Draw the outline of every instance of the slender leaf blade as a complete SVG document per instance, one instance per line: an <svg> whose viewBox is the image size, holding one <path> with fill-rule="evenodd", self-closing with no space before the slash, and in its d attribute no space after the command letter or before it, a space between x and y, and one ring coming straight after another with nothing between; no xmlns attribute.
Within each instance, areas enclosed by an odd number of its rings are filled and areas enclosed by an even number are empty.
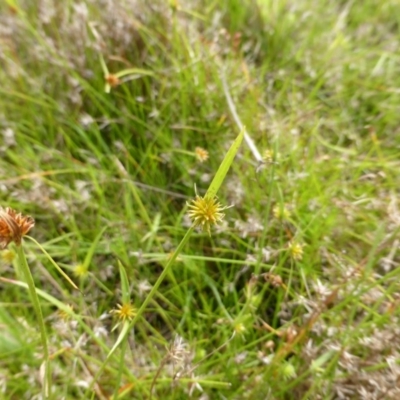
<svg viewBox="0 0 400 400"><path fill-rule="evenodd" d="M226 176L235 157L242 143L245 131L245 128L243 128L231 146L224 158L219 168L218 169L216 174L207 191L206 196L211 197L215 197Z"/></svg>
<svg viewBox="0 0 400 400"><path fill-rule="evenodd" d="M120 261L118 260L119 271L120 275L121 283L122 299L124 304L129 303L130 299L129 282L126 271L124 267Z"/></svg>

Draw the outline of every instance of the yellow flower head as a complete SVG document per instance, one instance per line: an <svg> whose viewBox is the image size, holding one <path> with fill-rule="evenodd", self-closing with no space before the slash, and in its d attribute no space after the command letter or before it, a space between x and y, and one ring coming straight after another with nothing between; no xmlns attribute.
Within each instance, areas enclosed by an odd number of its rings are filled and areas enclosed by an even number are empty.
<svg viewBox="0 0 400 400"><path fill-rule="evenodd" d="M58 312L58 315L62 320L66 321L70 319L71 317L71 313L74 311L73 306L74 305L68 304L67 303L66 308L71 312L69 312L66 310L61 310L61 308Z"/></svg>
<svg viewBox="0 0 400 400"><path fill-rule="evenodd" d="M217 201L216 197L212 197L208 196L202 197L197 195L191 202L187 204L189 208L188 215L192 220L194 225L201 226L203 230L208 232L211 236L211 226L216 224L222 221L225 215L222 211L228 207L224 207Z"/></svg>
<svg viewBox="0 0 400 400"><path fill-rule="evenodd" d="M11 264L15 258L16 257L16 253L14 251L10 250L5 250L0 253L1 254L1 258L2 262L3 262L7 264Z"/></svg>
<svg viewBox="0 0 400 400"><path fill-rule="evenodd" d="M247 330L244 324L240 322L234 325L234 332L238 334L244 334L246 331Z"/></svg>
<svg viewBox="0 0 400 400"><path fill-rule="evenodd" d="M273 150L267 149L264 152L263 157L263 161L267 164L272 164L274 159L274 154Z"/></svg>
<svg viewBox="0 0 400 400"><path fill-rule="evenodd" d="M111 310L110 312L111 314L115 314L119 319L123 321L128 320L132 320L136 315L137 311L135 307L129 303L125 303L121 304L117 304L117 309Z"/></svg>
<svg viewBox="0 0 400 400"><path fill-rule="evenodd" d="M289 208L285 205L282 206L278 204L273 207L272 212L274 216L276 219L287 220L291 217L291 213Z"/></svg>
<svg viewBox="0 0 400 400"><path fill-rule="evenodd" d="M83 279L87 277L89 273L88 268L83 264L79 264L74 267L74 271L73 271L75 275L76 276Z"/></svg>
<svg viewBox="0 0 400 400"><path fill-rule="evenodd" d="M7 207L5 210L0 207L0 249L5 249L10 242L14 241L17 246L21 245L22 237L27 234L34 225L35 224L34 219L28 216L24 216L12 209Z"/></svg>
<svg viewBox="0 0 400 400"><path fill-rule="evenodd" d="M298 261L302 259L303 257L303 249L304 245L294 241L290 241L288 245L288 250L290 255L294 260Z"/></svg>

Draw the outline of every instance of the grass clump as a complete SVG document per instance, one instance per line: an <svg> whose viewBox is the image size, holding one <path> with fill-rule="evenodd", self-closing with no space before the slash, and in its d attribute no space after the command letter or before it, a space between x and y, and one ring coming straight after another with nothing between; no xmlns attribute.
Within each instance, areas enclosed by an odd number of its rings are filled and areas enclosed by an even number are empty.
<svg viewBox="0 0 400 400"><path fill-rule="evenodd" d="M215 399L397 398L399 369L398 335L399 215L398 109L397 32L399 9L396 0L355 2L309 1L177 1L165 2L89 0L59 2L18 0L0 4L0 118L0 203L35 217L34 241L26 240L23 246L43 315L51 364L50 399L187 398ZM40 397L43 385L42 372L43 348L37 323L13 247L0 252L2 266L0 320L0 386L5 399ZM244 139L240 149L235 139L241 130ZM64 276L76 281L79 290L74 289ZM227 178L212 180L219 170Z"/></svg>

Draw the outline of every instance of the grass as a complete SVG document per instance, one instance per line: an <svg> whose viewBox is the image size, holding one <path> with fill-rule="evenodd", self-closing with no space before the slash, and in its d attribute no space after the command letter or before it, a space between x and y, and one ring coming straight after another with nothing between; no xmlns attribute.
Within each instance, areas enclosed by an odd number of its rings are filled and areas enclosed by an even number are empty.
<svg viewBox="0 0 400 400"><path fill-rule="evenodd" d="M11 0L0 4L0 153L0 203L34 217L36 224L30 233L48 254L29 239L22 244L35 282L44 317L51 362L51 399L184 399L189 397L201 399L393 399L399 396L399 257L399 83L398 31L400 14L397 1L266 1L213 0L144 2L140 0L61 2ZM0 399L41 399L43 351L39 328L24 279L19 272L14 246L1 252L0 353ZM203 196L241 128L242 123L257 150L243 142L217 195L220 203L227 206L225 219L208 233L196 229L150 299L149 294L190 226L186 203L198 194ZM147 303L133 325L118 312L118 305L128 304L134 313ZM119 84L106 88L104 65ZM76 290L59 273L54 263L73 279L80 289ZM195 148L207 150L209 158L200 163Z"/></svg>

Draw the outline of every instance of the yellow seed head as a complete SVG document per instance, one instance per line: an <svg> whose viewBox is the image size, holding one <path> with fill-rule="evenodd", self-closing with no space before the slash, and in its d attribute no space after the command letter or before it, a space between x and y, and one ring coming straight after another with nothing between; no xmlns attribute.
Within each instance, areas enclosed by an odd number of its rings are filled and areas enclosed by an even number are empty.
<svg viewBox="0 0 400 400"><path fill-rule="evenodd" d="M75 276L82 279L86 278L88 275L88 270L86 266L82 264L80 264L75 266L74 271Z"/></svg>
<svg viewBox="0 0 400 400"><path fill-rule="evenodd" d="M209 154L208 151L200 147L196 147L195 149L195 153L197 158L200 163L202 163L208 159L209 158Z"/></svg>
<svg viewBox="0 0 400 400"><path fill-rule="evenodd" d="M187 204L189 208L188 215L192 220L194 225L201 226L203 230L208 232L211 236L211 226L216 224L222 221L225 215L222 211L228 207L224 207L217 201L216 197L212 197L206 196L207 197L195 196L197 197Z"/></svg>
<svg viewBox="0 0 400 400"><path fill-rule="evenodd" d="M288 245L288 250L290 255L294 260L298 261L302 259L303 257L303 249L304 245L294 241L290 241Z"/></svg>
<svg viewBox="0 0 400 400"><path fill-rule="evenodd" d="M58 312L59 317L63 320L66 321L70 319L71 317L70 313L65 310L61 310L61 308ZM69 304L65 307L72 312L73 312L73 306Z"/></svg>
<svg viewBox="0 0 400 400"><path fill-rule="evenodd" d="M135 316L137 312L136 308L132 305L129 303L124 303L121 305L122 304L117 304L117 309L111 310L110 313L116 315L118 319L122 320L123 321L128 320L132 320Z"/></svg>
<svg viewBox="0 0 400 400"><path fill-rule="evenodd" d="M267 164L272 164L273 162L274 153L273 150L269 149L266 149L264 152L263 157L263 161Z"/></svg>
<svg viewBox="0 0 400 400"><path fill-rule="evenodd" d="M273 214L276 219L284 220L288 220L291 216L291 213L289 209L286 205L281 206L281 205L278 204L274 206L272 210Z"/></svg>
<svg viewBox="0 0 400 400"><path fill-rule="evenodd" d="M11 264L15 258L16 257L16 253L11 250L3 250L5 251L1 251L1 258L3 262L7 264Z"/></svg>
<svg viewBox="0 0 400 400"><path fill-rule="evenodd" d="M246 331L247 330L244 324L240 322L234 325L234 329L235 333L240 334L244 334Z"/></svg>

